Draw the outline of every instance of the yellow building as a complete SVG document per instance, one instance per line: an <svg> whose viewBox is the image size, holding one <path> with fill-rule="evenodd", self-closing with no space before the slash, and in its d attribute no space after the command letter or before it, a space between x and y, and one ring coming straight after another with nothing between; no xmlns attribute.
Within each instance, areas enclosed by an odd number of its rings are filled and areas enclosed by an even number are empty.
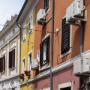
<svg viewBox="0 0 90 90"><path fill-rule="evenodd" d="M20 12L16 21L21 30L19 31L21 31L20 38L21 36L20 44L21 46L20 47L21 51L20 56L21 60L20 58L20 84L21 82L20 86L20 90L32 90L32 83L28 83L27 81L31 79L32 77L33 79L33 71L31 69L31 60L35 58L33 58L34 56L34 27L35 19L34 14L35 16L35 12L34 8L37 2L37 0L26 0Z"/></svg>

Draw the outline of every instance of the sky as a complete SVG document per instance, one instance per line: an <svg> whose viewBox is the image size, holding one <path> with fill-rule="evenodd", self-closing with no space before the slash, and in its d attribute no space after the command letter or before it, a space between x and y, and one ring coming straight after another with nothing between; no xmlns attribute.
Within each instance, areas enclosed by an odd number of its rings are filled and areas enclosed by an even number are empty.
<svg viewBox="0 0 90 90"><path fill-rule="evenodd" d="M6 21L11 19L11 15L12 16L16 14L18 15L25 1L26 0L0 0L0 32L2 30L3 26L1 25L4 25Z"/></svg>

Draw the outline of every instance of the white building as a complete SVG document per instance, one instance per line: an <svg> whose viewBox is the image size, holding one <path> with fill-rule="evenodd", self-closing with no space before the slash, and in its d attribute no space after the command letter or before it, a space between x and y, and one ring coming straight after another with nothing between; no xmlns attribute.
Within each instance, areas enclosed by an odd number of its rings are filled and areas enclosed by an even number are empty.
<svg viewBox="0 0 90 90"><path fill-rule="evenodd" d="M12 20L5 23L5 27L3 29L0 33L0 90L19 90L19 69L20 53L20 31L17 25L16 26L16 21L17 15L16 15L11 19Z"/></svg>

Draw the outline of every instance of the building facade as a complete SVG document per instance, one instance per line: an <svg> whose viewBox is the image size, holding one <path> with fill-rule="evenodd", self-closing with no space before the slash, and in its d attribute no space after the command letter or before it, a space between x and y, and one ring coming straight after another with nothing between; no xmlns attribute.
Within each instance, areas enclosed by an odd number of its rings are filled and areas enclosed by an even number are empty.
<svg viewBox="0 0 90 90"><path fill-rule="evenodd" d="M17 90L21 89L19 87L19 70L20 72L19 67L20 61L19 63L20 59L20 33L19 29L16 24L16 20L17 16L16 14L10 21L6 22L4 27L0 33L0 90Z"/></svg>
<svg viewBox="0 0 90 90"><path fill-rule="evenodd" d="M33 1L35 0L26 0L18 16L16 21L18 25L19 24L20 24L21 32L21 38L20 42L21 48L21 53L20 57L21 55L20 64L20 82L21 82L20 86L20 90L25 90L23 89L28 90L32 90L32 83L27 83L29 84L22 85L22 83L24 83L32 78L33 78L33 71L31 69L31 60L35 59L34 58L34 38L35 34L33 33L35 33L34 29L35 25L34 26L35 20L35 8L34 10L35 5L37 2L37 0Z"/></svg>
<svg viewBox="0 0 90 90"><path fill-rule="evenodd" d="M89 23L90 25L89 16L89 7L90 3L89 0L81 0L85 3L82 5L84 5L83 9L87 10L87 15L86 13L87 20L84 16L85 20L85 21L83 25L83 35L81 35L82 30L81 29L82 24L78 26L73 25L69 24L66 23L67 8L75 1L73 0L37 0L36 3L34 1L30 0L29 1L28 3L28 0L26 0L23 7L24 7L23 11L21 8L21 11L18 17L20 20L17 22L19 23L24 20L25 21L21 24L21 28L26 26L24 24L24 23L28 24L28 21L26 17L25 19L24 17L29 15L30 11L34 10L34 14L35 14L33 18L34 20L34 26L33 31L35 31L34 34L34 38L32 37L34 44L33 54L33 58L31 60L35 58L38 62L38 69L32 70L33 74L33 76L29 79L25 79L25 81L21 83L21 89L25 87L29 88L28 87L28 85L33 85L28 89L37 90L50 90L50 89L52 85L52 90L77 90L81 88L82 90L90 88L89 85L89 76L88 76L84 74L84 76L75 76L74 67L74 62L83 59L84 62L86 59L89 59L90 51L90 44L88 40L89 36ZM24 36L29 42L27 43L31 45L27 46L24 46L24 42L21 42L21 49L22 47L24 48L21 55L21 58L25 58L25 54L23 54L25 51L26 49L28 51L32 50L27 47L32 46L32 42L27 39L28 36L25 30L26 36ZM39 21L37 21L37 15L41 9L44 9L45 16ZM22 59L21 60L21 72L24 65L22 67ZM52 63L52 69L51 67L52 72L50 73L50 70L51 65ZM50 74L51 74L52 74L52 78L50 80ZM35 7L31 8L33 5L34 2L34 6ZM89 60L88 62L86 62L84 63L88 64ZM25 13L23 12L27 12L27 15ZM26 55L28 55L28 53L27 51ZM31 64L28 66L31 66L32 62ZM24 62L27 62L27 58L26 61ZM51 5L55 4L54 5L54 6ZM53 10L54 8L54 12Z"/></svg>

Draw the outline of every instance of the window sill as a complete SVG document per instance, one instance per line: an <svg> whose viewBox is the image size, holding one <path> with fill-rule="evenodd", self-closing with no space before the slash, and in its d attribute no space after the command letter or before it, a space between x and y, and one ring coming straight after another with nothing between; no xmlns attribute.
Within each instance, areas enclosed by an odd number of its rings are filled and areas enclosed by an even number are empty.
<svg viewBox="0 0 90 90"><path fill-rule="evenodd" d="M62 58L67 55L71 53L71 48L69 51L65 52L65 53L60 55L60 58Z"/></svg>
<svg viewBox="0 0 90 90"><path fill-rule="evenodd" d="M4 72L0 72L3 74L5 74L5 71L2 71Z"/></svg>
<svg viewBox="0 0 90 90"><path fill-rule="evenodd" d="M13 67L9 69L12 71L15 70L16 67Z"/></svg>
<svg viewBox="0 0 90 90"><path fill-rule="evenodd" d="M50 68L50 64L49 67L47 63L46 65L45 65L40 69L39 67L39 71L42 71Z"/></svg>

